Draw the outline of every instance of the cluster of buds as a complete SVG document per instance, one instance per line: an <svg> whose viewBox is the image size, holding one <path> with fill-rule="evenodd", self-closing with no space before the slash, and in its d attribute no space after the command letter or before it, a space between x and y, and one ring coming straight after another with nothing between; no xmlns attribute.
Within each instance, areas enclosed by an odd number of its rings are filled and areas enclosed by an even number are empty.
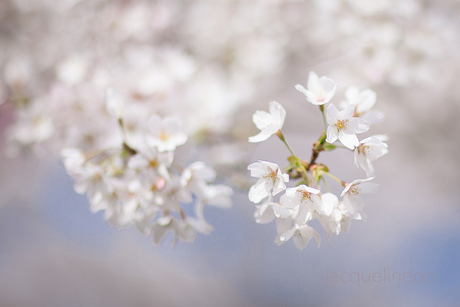
<svg viewBox="0 0 460 307"><path fill-rule="evenodd" d="M173 234L173 245L180 239L187 242L194 242L197 232L208 234L214 229L204 218L203 209L206 204L226 208L231 206L232 188L218 184L210 184L216 177L214 170L201 161L192 163L184 168L175 164L174 157L176 148L186 143L188 136L181 128L180 120L172 117L163 118L156 114L152 114L145 130L139 129L134 133L127 133L124 121L125 107L124 101L120 95L109 88L106 101L107 111L119 125L122 141L119 147L107 149L94 153L75 148L66 148L61 151L67 172L75 179L75 192L82 194L87 193L93 212L103 210L110 225L122 228L134 225L141 234L148 235L153 234L153 242L158 245L170 230ZM186 213L194 212L195 217L187 216Z"/></svg>
<svg viewBox="0 0 460 307"><path fill-rule="evenodd" d="M305 95L307 100L314 105L318 105L322 114L324 123L324 131L313 146L310 160L302 160L293 153L281 131L286 115L285 109L277 101L270 102L269 112L257 111L253 116L253 122L261 132L249 138L251 143L261 142L276 134L287 147L292 155L287 158L289 165L282 169L276 163L260 160L247 166L252 176L260 179L249 189L249 201L258 204L254 216L257 223L269 223L275 219L278 235L274 241L279 245L292 238L298 249L304 249L312 238L315 238L318 248L321 240L319 233L308 224L312 219L318 219L328 236L348 231L352 219L363 220L367 217L363 211L364 203L360 195L376 191L377 184L370 182L374 177L373 161L387 153L386 136L380 135L372 136L360 141L356 135L368 131L371 124L383 120L383 115L380 111L371 110L376 101L376 94L370 90L361 91L353 86L345 91L345 100L340 104L341 112L332 103L325 109L324 105L332 100L338 85L328 77L319 78L315 72L310 72L307 87L296 85L296 89ZM316 161L322 151L329 151L341 148L354 151L354 164L365 171L367 178L355 180L349 183L331 174L327 166ZM340 196L342 200L330 191L326 178L335 179L343 188ZM295 187L287 187L285 183L296 181ZM281 195L277 201L273 198L277 195ZM328 192L322 192L323 187Z"/></svg>

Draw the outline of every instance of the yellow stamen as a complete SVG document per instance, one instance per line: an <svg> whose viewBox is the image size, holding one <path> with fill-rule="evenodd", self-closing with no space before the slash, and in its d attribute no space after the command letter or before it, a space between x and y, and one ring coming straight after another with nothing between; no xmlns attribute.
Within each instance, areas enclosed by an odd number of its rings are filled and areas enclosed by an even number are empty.
<svg viewBox="0 0 460 307"><path fill-rule="evenodd" d="M267 178L272 181L273 185L275 182L277 177L277 173L278 169L274 170L269 167L268 166L269 170L268 174L267 174L262 177Z"/></svg>
<svg viewBox="0 0 460 307"><path fill-rule="evenodd" d="M169 137L168 136L165 132L162 132L160 136L160 137L162 141L166 141Z"/></svg>
<svg viewBox="0 0 460 307"><path fill-rule="evenodd" d="M345 129L348 123L348 120L338 120L336 125L337 125L338 130L342 130Z"/></svg>

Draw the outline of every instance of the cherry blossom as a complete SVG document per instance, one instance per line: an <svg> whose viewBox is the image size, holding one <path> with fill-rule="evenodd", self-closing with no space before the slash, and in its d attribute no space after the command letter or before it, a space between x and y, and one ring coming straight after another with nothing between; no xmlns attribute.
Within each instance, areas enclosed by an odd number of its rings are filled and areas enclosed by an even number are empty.
<svg viewBox="0 0 460 307"><path fill-rule="evenodd" d="M262 131L258 134L249 138L249 142L255 143L264 141L281 129L284 123L286 112L284 108L276 101L271 101L269 107L270 113L263 111L257 111L253 116L253 121L257 128Z"/></svg>
<svg viewBox="0 0 460 307"><path fill-rule="evenodd" d="M366 171L366 175L369 177L374 176L375 170L374 172L373 162L378 158L388 153L387 144L382 142L378 137L373 136L360 141L358 146L354 150L354 162L356 166L361 168Z"/></svg>
<svg viewBox="0 0 460 307"><path fill-rule="evenodd" d="M374 177L370 177L365 179L357 179L352 182L345 187L341 194L343 198L343 203L346 208L354 218L358 218L363 217L363 211L364 203L361 197L361 194L368 193L372 193L376 191L378 184L372 183L368 181L375 179Z"/></svg>
<svg viewBox="0 0 460 307"><path fill-rule="evenodd" d="M356 134L365 132L369 130L369 124L364 120L359 118L353 117L354 109L354 105L350 105L344 110L339 112L336 107L332 104L330 104L327 109L326 117L328 125L327 132L327 137L326 141L329 143L334 143L338 139L345 146L351 149L354 149L354 147L360 145Z"/></svg>
<svg viewBox="0 0 460 307"><path fill-rule="evenodd" d="M149 120L149 126L150 134L146 135L146 140L149 145L156 148L160 152L169 151L173 151L176 147L184 144L187 140L187 134L183 131L181 127L180 122L177 118L170 117L162 118L157 115L153 115Z"/></svg>
<svg viewBox="0 0 460 307"><path fill-rule="evenodd" d="M331 79L324 76L320 78L318 76L314 71L310 71L308 80L307 89L305 89L302 85L298 84L294 87L299 91L305 95L308 101L315 105L322 105L329 102L335 94L337 88L337 84Z"/></svg>
<svg viewBox="0 0 460 307"><path fill-rule="evenodd" d="M259 161L249 165L247 169L251 171L251 177L261 178L252 186L249 191L249 200L255 203L259 203L263 199L271 195L275 195L286 189L285 182L289 182L289 176L282 173L280 168L277 164L266 161Z"/></svg>

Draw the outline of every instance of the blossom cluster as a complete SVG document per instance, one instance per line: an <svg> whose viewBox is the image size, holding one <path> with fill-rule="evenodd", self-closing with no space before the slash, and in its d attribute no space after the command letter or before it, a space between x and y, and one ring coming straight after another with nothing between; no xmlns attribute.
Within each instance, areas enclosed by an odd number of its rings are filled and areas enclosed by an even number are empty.
<svg viewBox="0 0 460 307"><path fill-rule="evenodd" d="M105 151L108 147L129 152L123 142L138 153L144 140L143 131L149 131L149 121L153 113L162 118L172 117L181 122L190 139L211 140L205 136L222 136L234 143L225 145L224 154L207 155L206 164L229 163L236 170L235 156L240 156L244 125L234 125L235 115L242 105L254 100L256 93L265 92L272 75L278 75L277 83L308 65L329 66L330 76L364 84L381 85L400 88L394 94L415 112L425 116L433 101L452 96L453 83L459 70L457 28L456 7L448 1L381 0L375 1L349 0L298 1L292 0L250 1L223 0L219 1L151 0L76 0L49 1L2 0L0 14L0 43L3 47L0 56L0 116L11 124L5 132L6 148L10 155L33 152L39 156L56 157L64 148L76 148L86 155ZM372 163L378 153L369 149L381 147L384 139L376 136L357 142L356 135L367 129L364 120L371 124L382 120L382 114L371 109L376 96L373 92L351 88L345 93L346 99L339 105L341 110L327 110L328 142L336 139L355 152L355 162L370 177L374 172ZM329 79L317 78L319 83L297 88L315 105L328 104L335 94L336 84ZM125 100L127 106L123 112L124 140L119 128L119 124L106 109L105 102L107 88L115 88ZM251 141L261 141L273 134L282 117L281 111L273 126L265 126L263 117L256 125L266 128ZM150 146L158 150L173 151L148 136ZM350 103L356 104L353 118L347 119L352 111L343 112ZM392 129L398 130L406 121L395 121ZM416 92L411 88L414 84L419 86Z"/></svg>
<svg viewBox="0 0 460 307"><path fill-rule="evenodd" d="M338 85L333 80L324 76L320 78L313 70L309 75L307 88L296 84L296 89L305 95L307 100L314 105L318 105L323 115L324 123L324 132L313 146L310 161L302 160L292 152L281 130L285 120L286 112L282 105L274 101L269 103L269 112L257 111L253 116L253 121L260 133L249 138L249 142L255 143L263 141L276 134L287 147L292 155L287 160L291 163L283 169L276 163L262 160L248 165L252 177L258 178L257 182L251 186L248 196L250 201L257 204L254 216L257 223L268 223L276 219L277 236L275 242L280 245L292 238L298 249L304 249L313 237L319 247L321 239L319 233L308 223L317 218L329 237L333 234L337 235L341 232L348 232L352 219L365 220L366 216L361 195L375 191L378 185L370 181L374 179L375 173L373 162L388 152L385 135L375 135L359 141L357 135L368 131L371 124L381 121L384 117L381 112L372 109L376 101L376 93L368 89L363 91L352 86L345 91L345 100L340 103L341 112L332 103L325 109L324 105L334 97ZM340 147L354 152L354 164L365 171L367 178L346 182L331 174L327 166L316 161L321 152L333 150ZM344 188L340 194L341 199L330 191L326 181L326 176L335 180ZM292 180L298 180L293 188L287 186ZM280 195L279 199L275 201L275 195ZM325 187L327 191L321 191ZM324 187L320 186L323 181Z"/></svg>
<svg viewBox="0 0 460 307"><path fill-rule="evenodd" d="M112 88L107 91L107 111L119 125L119 130L122 140L118 146L98 152L86 152L77 148L64 148L61 153L68 173L76 179L75 191L83 195L86 191L92 212L103 211L110 225L122 228L134 225L141 234L148 235L152 233L154 243L159 244L169 231L173 233L173 244L179 239L189 242L194 241L197 232L208 234L214 229L204 218L203 209L206 204L226 208L231 206L232 189L228 186L209 183L215 180L215 171L202 161L194 162L184 168L174 167L174 157L176 148L187 141L187 134L183 131L179 119L172 117L163 118L156 114L150 115L147 128L128 131L125 124L128 113L122 98ZM194 218L186 214L186 212L194 212Z"/></svg>

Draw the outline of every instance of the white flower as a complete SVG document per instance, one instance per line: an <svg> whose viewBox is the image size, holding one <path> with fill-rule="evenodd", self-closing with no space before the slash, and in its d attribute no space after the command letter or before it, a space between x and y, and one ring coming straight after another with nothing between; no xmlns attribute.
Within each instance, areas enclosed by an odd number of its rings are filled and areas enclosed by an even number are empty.
<svg viewBox="0 0 460 307"><path fill-rule="evenodd" d="M171 117L167 117L163 119L157 115L153 115L149 121L149 129L151 133L145 137L147 142L150 146L156 147L159 152L169 151L173 151L176 147L184 144L187 140L187 135L181 129L179 120Z"/></svg>
<svg viewBox="0 0 460 307"><path fill-rule="evenodd" d="M180 190L179 197L181 201L190 202L193 200L193 194L201 198L203 206L204 203L215 206L224 208L228 208L232 206L231 195L233 194L233 190L229 186L218 184L214 185L210 185L207 183L215 180L216 174L214 170L201 161L197 161L189 165L182 173L179 181L181 189Z"/></svg>
<svg viewBox="0 0 460 307"><path fill-rule="evenodd" d="M74 55L69 57L63 62L58 65L56 71L57 78L61 81L72 86L73 86L83 81L88 70L88 61L82 56Z"/></svg>
<svg viewBox="0 0 460 307"><path fill-rule="evenodd" d="M257 128L261 130L261 132L255 136L249 137L249 142L255 143L264 141L268 139L272 135L282 128L285 119L286 113L285 109L276 101L269 102L269 107L270 113L263 111L256 111L253 116L253 121Z"/></svg>
<svg viewBox="0 0 460 307"><path fill-rule="evenodd" d="M194 226L181 220L174 218L168 214L158 219L156 223L152 226L153 236L153 243L156 245L160 244L163 239L167 234L170 230L173 234L173 239L172 246L176 245L178 238L186 242L193 242L196 237L196 231Z"/></svg>
<svg viewBox="0 0 460 307"><path fill-rule="evenodd" d="M129 159L128 164L128 168L136 170L140 172L142 181L145 179L151 183L157 179L160 174L165 180L170 180L170 176L168 170L172 163L174 156L173 152L158 153L156 149L148 146L144 144L137 149L137 153Z"/></svg>
<svg viewBox="0 0 460 307"><path fill-rule="evenodd" d="M361 140L358 146L354 150L354 162L356 166L361 168L366 171L367 177L374 176L374 170L372 162L378 158L384 155L388 152L387 145L381 141L378 137L374 136Z"/></svg>
<svg viewBox="0 0 460 307"><path fill-rule="evenodd" d="M330 193L326 193L321 195L321 199L323 203L324 209L324 214L317 214L317 218L320 222L326 232L329 239L332 234L338 235L340 233L341 229L342 212L339 208L339 201L336 195Z"/></svg>
<svg viewBox="0 0 460 307"><path fill-rule="evenodd" d="M81 168L86 160L84 153L80 149L74 148L65 148L61 150L61 154L67 172L72 176L74 176L79 168Z"/></svg>
<svg viewBox="0 0 460 307"><path fill-rule="evenodd" d="M303 250L307 245L312 238L316 238L315 239L319 248L321 241L320 235L310 226L306 224L302 225L295 224L291 227L292 219L289 218L285 219L276 219L278 235L275 240L275 243L279 245L287 241L292 237L295 244L298 249Z"/></svg>
<svg viewBox="0 0 460 307"><path fill-rule="evenodd" d="M362 133L368 131L370 125L364 120L359 118L353 117L354 111L354 105L350 104L345 110L339 112L335 106L332 104L327 108L327 112L326 116L328 125L327 132L327 136L326 140L329 144L335 142L338 138L343 145L351 149L354 149L354 147L359 145L359 142L356 133Z"/></svg>
<svg viewBox="0 0 460 307"><path fill-rule="evenodd" d="M213 181L216 175L214 170L201 161L196 161L198 162L194 162L184 169L181 175L179 182L181 187L180 194L180 201L191 202L193 199L192 194L194 193L201 197L207 195L207 191L208 187L207 182Z"/></svg>
<svg viewBox="0 0 460 307"><path fill-rule="evenodd" d="M280 201L281 205L285 207L290 209L298 207L298 213L296 218L301 224L305 224L311 217L314 211L323 212L323 206L321 200L318 195L320 191L311 187L304 185L300 185L297 187L287 188L285 194L281 196Z"/></svg>
<svg viewBox="0 0 460 307"><path fill-rule="evenodd" d="M289 182L289 176L281 172L280 168L277 164L265 161L259 161L249 165L247 169L251 171L251 177L261 178L252 186L249 191L249 198L251 202L258 203L263 199L268 196L273 189L272 195L275 195L282 191L286 189L285 182Z"/></svg>
<svg viewBox="0 0 460 307"><path fill-rule="evenodd" d="M272 202L272 197L270 196L264 203L260 205L256 205L256 210L254 213L254 218L256 222L257 223L261 224L265 224L269 223L274 220L276 216L275 216L274 212L273 207L275 203Z"/></svg>
<svg viewBox="0 0 460 307"><path fill-rule="evenodd" d="M98 203L101 199L107 192L107 188L105 184L105 175L103 169L98 165L88 163L83 167L79 168L75 171L74 175L76 179L74 186L74 190L79 194L84 194L86 191L91 203Z"/></svg>
<svg viewBox="0 0 460 307"><path fill-rule="evenodd" d="M345 91L345 96L346 100L341 102L341 106L344 110L352 103L355 107L355 115L360 117L371 123L376 123L382 121L384 117L383 113L375 110L371 110L374 105L376 101L376 93L369 89L360 92L357 87L350 87Z"/></svg>
<svg viewBox="0 0 460 307"><path fill-rule="evenodd" d="M334 95L336 91L337 87L337 83L331 79L324 76L320 78L318 76L314 71L310 71L308 79L307 88L306 90L302 85L298 84L294 87L299 91L306 95L306 99L310 102L315 105L322 105L330 101Z"/></svg>
<svg viewBox="0 0 460 307"><path fill-rule="evenodd" d="M343 203L346 208L355 219L361 219L364 217L362 212L364 205L364 203L360 196L361 194L366 193L371 193L376 191L378 184L367 182L375 178L374 177L370 177L365 179L358 179L347 185L342 192L341 195L343 198Z"/></svg>
<svg viewBox="0 0 460 307"><path fill-rule="evenodd" d="M125 103L121 96L112 88L108 88L106 92L106 108L109 114L114 117L117 118L122 118L125 105Z"/></svg>

